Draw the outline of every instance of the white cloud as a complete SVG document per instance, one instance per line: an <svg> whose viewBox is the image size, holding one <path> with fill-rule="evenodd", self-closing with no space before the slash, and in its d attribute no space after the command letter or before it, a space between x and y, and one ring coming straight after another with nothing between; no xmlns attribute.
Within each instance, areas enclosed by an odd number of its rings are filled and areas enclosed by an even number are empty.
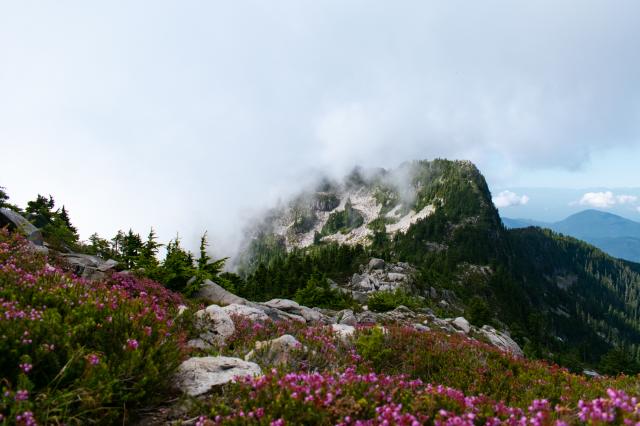
<svg viewBox="0 0 640 426"><path fill-rule="evenodd" d="M524 205L529 202L529 197L526 195L519 195L511 191L506 190L501 192L492 200L497 208L501 208L515 206Z"/></svg>
<svg viewBox="0 0 640 426"><path fill-rule="evenodd" d="M638 197L633 195L628 195L624 194L620 195L616 195L611 191L605 191L603 192L589 192L584 194L578 203L578 204L598 208L610 208L617 204L632 204L638 202Z"/></svg>
<svg viewBox="0 0 640 426"><path fill-rule="evenodd" d="M632 204L637 202L638 201L638 197L633 195L620 195L616 197L616 199L619 204Z"/></svg>

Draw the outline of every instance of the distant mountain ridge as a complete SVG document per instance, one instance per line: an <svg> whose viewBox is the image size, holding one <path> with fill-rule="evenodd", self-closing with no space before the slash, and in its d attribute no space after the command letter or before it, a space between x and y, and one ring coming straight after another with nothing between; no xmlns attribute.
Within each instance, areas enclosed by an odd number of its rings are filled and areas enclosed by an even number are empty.
<svg viewBox="0 0 640 426"><path fill-rule="evenodd" d="M559 233L583 240L601 249L612 256L635 262L640 262L640 223L631 220L614 214L597 210L589 209L572 215L561 221L552 223L523 219L503 218L503 222L506 227L511 229L524 228L531 226L547 228Z"/></svg>

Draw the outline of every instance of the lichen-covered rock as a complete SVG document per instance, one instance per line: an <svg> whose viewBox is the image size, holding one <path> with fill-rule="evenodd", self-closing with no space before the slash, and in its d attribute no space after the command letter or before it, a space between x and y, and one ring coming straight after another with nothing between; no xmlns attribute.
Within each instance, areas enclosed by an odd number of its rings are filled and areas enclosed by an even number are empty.
<svg viewBox="0 0 640 426"><path fill-rule="evenodd" d="M232 381L236 376L255 376L263 374L260 367L255 363L236 358L219 356L215 357L194 357L186 360L179 367L176 375L174 381L175 386L184 393L193 396L201 395L211 391L214 387L219 386Z"/></svg>

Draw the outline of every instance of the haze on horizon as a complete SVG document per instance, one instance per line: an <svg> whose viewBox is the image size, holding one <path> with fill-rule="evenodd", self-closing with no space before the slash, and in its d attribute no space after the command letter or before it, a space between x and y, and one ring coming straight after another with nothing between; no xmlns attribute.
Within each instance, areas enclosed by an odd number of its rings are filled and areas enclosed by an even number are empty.
<svg viewBox="0 0 640 426"><path fill-rule="evenodd" d="M398 3L338 0L259 2L151 1L141 2L22 1L0 4L0 185L6 187L14 202L23 205L38 193L52 194L59 203L66 205L83 238L96 231L105 238L130 227L143 234L153 225L164 242L179 232L191 247L206 228L216 245L229 248L241 233L244 222L260 209L287 196L322 172L341 176L354 166L393 168L407 160L441 157L473 160L485 175L496 195L513 187L605 188L590 199L600 203L630 201L626 192L606 194L608 187L640 187L637 164L640 157L640 95L639 2L630 1L542 1L519 4L507 1L465 2L410 1ZM514 192L515 206L530 195Z"/></svg>

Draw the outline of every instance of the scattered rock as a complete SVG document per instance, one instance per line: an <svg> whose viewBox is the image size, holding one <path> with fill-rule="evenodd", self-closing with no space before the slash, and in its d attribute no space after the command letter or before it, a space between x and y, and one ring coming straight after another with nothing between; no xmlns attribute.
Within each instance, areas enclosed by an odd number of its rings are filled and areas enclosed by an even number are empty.
<svg viewBox="0 0 640 426"><path fill-rule="evenodd" d="M252 306L242 305L234 303L221 308L227 313L240 316L245 317L252 321L265 321L271 318L262 310Z"/></svg>
<svg viewBox="0 0 640 426"><path fill-rule="evenodd" d="M263 374L260 368L256 363L249 362L236 358L218 356L216 357L193 357L183 362L179 367L174 382L176 387L183 392L191 396L197 396L209 392L215 387L230 382L237 376L255 376Z"/></svg>
<svg viewBox="0 0 640 426"><path fill-rule="evenodd" d="M471 331L471 326L469 322L463 317L458 317L451 321L451 322L455 327L467 334Z"/></svg>
<svg viewBox="0 0 640 426"><path fill-rule="evenodd" d="M222 287L212 281L207 279L203 284L199 291L195 293L195 297L206 299L213 303L221 305L239 304L242 305L247 303L247 300L236 295L226 290ZM191 280L195 280L194 276L189 282L193 282Z"/></svg>
<svg viewBox="0 0 640 426"><path fill-rule="evenodd" d="M344 341L346 340L355 333L355 327L350 325L344 324L332 324L331 327L334 332L340 339Z"/></svg>
<svg viewBox="0 0 640 426"><path fill-rule="evenodd" d="M414 323L416 324L413 324L414 329L418 330L419 331L429 331L431 330L430 327L427 326L419 323Z"/></svg>
<svg viewBox="0 0 640 426"><path fill-rule="evenodd" d="M498 331L494 328L487 325L485 325L480 329L478 331L479 333L488 339L491 344L501 349L514 355L522 357L524 354L522 350L516 342L509 336L505 333Z"/></svg>
<svg viewBox="0 0 640 426"><path fill-rule="evenodd" d="M222 344L230 336L235 332L235 325L227 312L217 305L209 305L206 309L195 312L196 320L196 325L202 332L198 339L189 342L189 346L204 349L212 346Z"/></svg>
<svg viewBox="0 0 640 426"><path fill-rule="evenodd" d="M297 302L286 299L273 299L269 301L262 303L262 305L301 317L307 322L331 322L324 315L319 312L307 307L299 305Z"/></svg>
<svg viewBox="0 0 640 426"><path fill-rule="evenodd" d="M357 319L353 311L349 309L347 309L339 312L337 318L339 324L341 324L353 326L357 325Z"/></svg>
<svg viewBox="0 0 640 426"><path fill-rule="evenodd" d="M380 270L384 269L385 265L385 261L383 259L373 258L369 261L368 268L370 270Z"/></svg>
<svg viewBox="0 0 640 426"><path fill-rule="evenodd" d="M97 256L77 253L65 253L61 255L69 265L73 268L73 272L79 277L90 280L98 280L106 278L110 274L114 272L118 262L112 259L106 261Z"/></svg>
<svg viewBox="0 0 640 426"><path fill-rule="evenodd" d="M260 341L256 342L254 349L245 356L245 360L249 361L254 360L259 357L267 364L282 365L287 364L290 360L293 352L301 349L306 350L299 341L289 334L286 334L278 338L266 341Z"/></svg>

